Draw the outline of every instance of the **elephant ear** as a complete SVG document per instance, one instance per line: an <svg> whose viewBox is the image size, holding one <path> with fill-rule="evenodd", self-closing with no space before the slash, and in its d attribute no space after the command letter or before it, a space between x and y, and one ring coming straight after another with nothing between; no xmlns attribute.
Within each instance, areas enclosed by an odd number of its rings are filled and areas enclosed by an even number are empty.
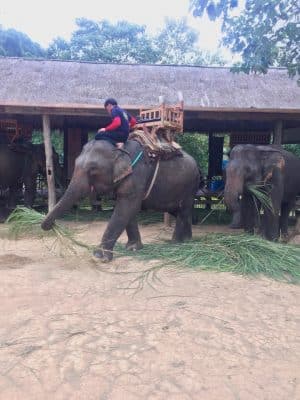
<svg viewBox="0 0 300 400"><path fill-rule="evenodd" d="M258 146L261 155L263 174L263 178L265 183L271 180L272 180L275 171L283 171L285 166L285 161L284 157L279 148L272 148L265 146Z"/></svg>
<svg viewBox="0 0 300 400"><path fill-rule="evenodd" d="M131 158L130 160L129 154L121 149L120 149L116 152L118 153L116 157L114 162L113 173L113 183L117 183L132 173Z"/></svg>

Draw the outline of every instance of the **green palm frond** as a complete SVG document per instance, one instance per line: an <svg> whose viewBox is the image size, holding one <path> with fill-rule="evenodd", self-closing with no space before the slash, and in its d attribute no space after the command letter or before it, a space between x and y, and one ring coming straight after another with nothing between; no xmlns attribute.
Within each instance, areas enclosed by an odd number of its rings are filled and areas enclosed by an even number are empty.
<svg viewBox="0 0 300 400"><path fill-rule="evenodd" d="M260 202L264 208L268 209L273 213L274 213L274 209L273 207L272 200L269 193L270 193L271 188L270 186L261 184L262 185L249 185L248 184L247 189L252 195L252 196Z"/></svg>

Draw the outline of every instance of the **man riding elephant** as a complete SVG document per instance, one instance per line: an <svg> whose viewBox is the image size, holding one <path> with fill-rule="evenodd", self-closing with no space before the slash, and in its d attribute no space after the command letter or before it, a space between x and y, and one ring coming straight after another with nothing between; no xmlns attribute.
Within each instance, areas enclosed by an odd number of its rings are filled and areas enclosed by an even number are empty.
<svg viewBox="0 0 300 400"><path fill-rule="evenodd" d="M137 215L141 209L152 209L173 214L176 218L176 224L172 240L180 242L192 237L192 228L191 224L194 196L199 185L199 172L198 167L194 159L183 151L180 155L167 160L158 159L154 160L149 158L146 151L138 141L129 139L125 144L124 149L119 149L106 140L97 140L87 143L75 162L74 172L70 183L64 195L55 207L46 217L42 223L42 228L48 230L53 226L55 219L59 217L81 198L87 196L93 190L100 195L113 192L116 200L114 211L102 238L100 245L94 252L95 256L105 262L112 260L114 244L125 229L128 237L127 249L137 250L141 248L142 244L137 222Z"/></svg>

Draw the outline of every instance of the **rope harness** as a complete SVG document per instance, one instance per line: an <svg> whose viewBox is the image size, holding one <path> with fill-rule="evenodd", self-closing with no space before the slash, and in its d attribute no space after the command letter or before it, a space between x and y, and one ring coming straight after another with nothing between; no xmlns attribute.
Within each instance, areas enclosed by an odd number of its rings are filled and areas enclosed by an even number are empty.
<svg viewBox="0 0 300 400"><path fill-rule="evenodd" d="M156 180L157 175L159 167L159 160L157 160L155 169L151 182L145 195L142 200L146 200L149 196ZM143 151L140 151L133 161L132 160L131 167L133 168L138 162L141 158L143 154Z"/></svg>

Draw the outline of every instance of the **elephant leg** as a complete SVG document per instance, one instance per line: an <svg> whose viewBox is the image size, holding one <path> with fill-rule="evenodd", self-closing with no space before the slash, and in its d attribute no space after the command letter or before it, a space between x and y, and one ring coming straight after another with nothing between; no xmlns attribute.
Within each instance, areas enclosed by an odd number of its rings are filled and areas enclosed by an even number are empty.
<svg viewBox="0 0 300 400"><path fill-rule="evenodd" d="M289 214L292 208L292 204L288 203L283 203L281 207L281 212L279 226L280 224L280 231L283 240L287 240L288 236L288 220Z"/></svg>
<svg viewBox="0 0 300 400"><path fill-rule="evenodd" d="M270 194L270 198L272 203L272 211L268 207L264 207L264 220L263 225L265 238L272 241L276 241L279 239L280 231L280 226L279 222L280 220L279 216L281 208L283 191L283 186L280 180L276 185L275 183Z"/></svg>
<svg viewBox="0 0 300 400"><path fill-rule="evenodd" d="M276 241L279 239L280 230L279 227L279 215L280 205L278 200L271 197L272 199L273 210L264 207L263 225L263 229L264 235L267 240Z"/></svg>
<svg viewBox="0 0 300 400"><path fill-rule="evenodd" d="M245 232L250 234L254 234L254 230L256 223L257 217L256 215L259 211L256 207L253 199L251 195L245 194L242 199L241 202L241 217L242 225L244 229Z"/></svg>
<svg viewBox="0 0 300 400"><path fill-rule="evenodd" d="M242 211L238 210L233 213L231 222L229 226L232 229L239 229L243 228L241 212Z"/></svg>
<svg viewBox="0 0 300 400"><path fill-rule="evenodd" d="M264 211L263 225L264 227L264 235L267 240L274 241L278 240L279 236L279 214L278 212L274 213L268 209Z"/></svg>
<svg viewBox="0 0 300 400"><path fill-rule="evenodd" d="M33 206L36 195L36 190L37 182L36 184L37 177L36 175L31 178L33 179L27 179L26 183L25 181L25 185L24 202L25 206L30 208Z"/></svg>
<svg viewBox="0 0 300 400"><path fill-rule="evenodd" d="M192 202L181 209L177 211L176 223L174 233L173 231L172 241L177 242L182 242L184 241L192 238Z"/></svg>
<svg viewBox="0 0 300 400"><path fill-rule="evenodd" d="M101 243L99 247L94 250L94 256L98 258L102 259L103 262L108 262L112 260L113 256L113 249L116 242L119 237L129 224L131 220L135 218L141 207L141 200L130 197L126 197L117 200L114 210L113 214L103 235Z"/></svg>
<svg viewBox="0 0 300 400"><path fill-rule="evenodd" d="M127 235L128 237L128 241L126 245L126 249L134 251L139 250L144 247L141 241L141 238L136 217L134 217L134 219L130 221L126 228Z"/></svg>
<svg viewBox="0 0 300 400"><path fill-rule="evenodd" d="M10 186L9 189L8 204L8 208L13 209L16 207L18 200L18 195L21 189L23 183L17 182L15 184Z"/></svg>

